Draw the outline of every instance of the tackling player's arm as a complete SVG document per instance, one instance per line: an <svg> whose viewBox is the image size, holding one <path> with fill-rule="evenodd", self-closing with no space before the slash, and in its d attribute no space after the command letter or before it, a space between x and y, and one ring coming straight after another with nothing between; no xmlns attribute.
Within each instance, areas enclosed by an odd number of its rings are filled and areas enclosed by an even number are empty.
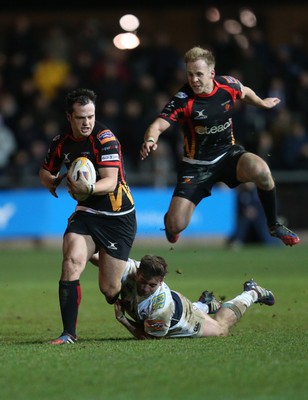
<svg viewBox="0 0 308 400"><path fill-rule="evenodd" d="M127 318L126 316L120 300L117 300L115 304L114 303L115 316L118 322L119 322L137 339L141 340L150 339L154 339L154 337L150 337L152 336L146 334L143 328L143 325Z"/></svg>
<svg viewBox="0 0 308 400"><path fill-rule="evenodd" d="M144 141L142 144L140 152L141 160L143 160L149 155L151 151L155 151L157 148L157 142L159 138L159 137L165 130L169 128L170 124L168 121L162 118L158 117L154 121L147 129L144 136Z"/></svg>
<svg viewBox="0 0 308 400"><path fill-rule="evenodd" d="M242 93L241 100L245 103L251 105L253 105L258 107L265 108L269 109L274 107L278 104L280 103L280 99L276 97L271 97L262 99L250 88L246 86L242 86Z"/></svg>

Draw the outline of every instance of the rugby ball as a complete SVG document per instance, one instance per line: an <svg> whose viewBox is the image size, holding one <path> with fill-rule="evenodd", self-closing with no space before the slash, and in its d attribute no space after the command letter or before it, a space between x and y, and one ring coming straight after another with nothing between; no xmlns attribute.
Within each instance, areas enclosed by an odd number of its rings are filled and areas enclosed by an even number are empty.
<svg viewBox="0 0 308 400"><path fill-rule="evenodd" d="M96 172L93 163L86 157L79 157L75 159L71 165L69 172L73 180L77 181L81 173L86 180L89 186L89 187L96 182ZM74 194L70 193L71 197L78 201L83 201L87 199L89 195L90 194Z"/></svg>

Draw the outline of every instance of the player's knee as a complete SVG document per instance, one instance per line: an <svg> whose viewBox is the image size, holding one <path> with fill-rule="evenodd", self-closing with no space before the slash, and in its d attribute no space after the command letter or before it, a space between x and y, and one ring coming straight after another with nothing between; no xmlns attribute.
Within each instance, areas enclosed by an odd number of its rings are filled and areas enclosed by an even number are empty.
<svg viewBox="0 0 308 400"><path fill-rule="evenodd" d="M66 257L63 259L62 266L62 275L61 279L66 280L71 280L74 276L74 279L78 279L82 272L85 266L85 260L81 258L70 257Z"/></svg>
<svg viewBox="0 0 308 400"><path fill-rule="evenodd" d="M226 326L220 326L220 328L219 335L217 336L225 337L229 335L229 328Z"/></svg>
<svg viewBox="0 0 308 400"><path fill-rule="evenodd" d="M109 304L114 304L120 294L121 286L109 285L100 285L100 289L101 293L105 296L106 300Z"/></svg>
<svg viewBox="0 0 308 400"><path fill-rule="evenodd" d="M269 168L266 163L255 163L254 165L250 167L248 175L246 170L246 176L245 180L247 180L254 183L257 187L263 190L271 190L274 186L274 182Z"/></svg>
<svg viewBox="0 0 308 400"><path fill-rule="evenodd" d="M274 185L274 182L271 174L269 170L270 169L261 169L257 171L256 175L255 180L257 187L263 190L269 190L273 189Z"/></svg>
<svg viewBox="0 0 308 400"><path fill-rule="evenodd" d="M173 218L168 218L166 222L166 227L168 231L169 232L174 233L178 233L185 229L186 226L185 225L179 218L171 217Z"/></svg>

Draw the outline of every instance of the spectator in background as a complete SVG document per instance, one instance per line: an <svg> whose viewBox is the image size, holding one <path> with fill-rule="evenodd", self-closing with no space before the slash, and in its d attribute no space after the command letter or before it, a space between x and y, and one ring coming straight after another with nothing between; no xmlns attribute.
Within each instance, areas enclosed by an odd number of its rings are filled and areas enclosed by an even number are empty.
<svg viewBox="0 0 308 400"><path fill-rule="evenodd" d="M6 35L7 40L4 47L6 56L6 62L3 71L6 88L10 93L18 98L21 95L20 90L25 79L31 77L33 66L38 58L37 51L40 35L37 36L29 17L25 16L17 16L12 25L8 30Z"/></svg>
<svg viewBox="0 0 308 400"><path fill-rule="evenodd" d="M28 151L30 145L32 141L37 139L40 137L40 133L34 115L30 112L25 112L21 114L17 122L17 125L15 129L16 138L17 138L19 150L23 150Z"/></svg>
<svg viewBox="0 0 308 400"><path fill-rule="evenodd" d="M258 243L272 245L276 245L277 241L269 234L261 203L260 202L256 188L254 184L250 182L238 185L236 199L236 215L235 230L231 236L227 239L227 244L233 248L239 248L248 243Z"/></svg>
<svg viewBox="0 0 308 400"><path fill-rule="evenodd" d="M127 57L124 52L115 48L111 44L106 47L103 53L95 60L92 70L91 75L92 86L97 88L101 95L102 100L106 100L112 98L119 102L121 105L125 99L131 76L129 67L127 63Z"/></svg>
<svg viewBox="0 0 308 400"><path fill-rule="evenodd" d="M86 87L95 88L101 99L107 101L111 98L117 102L120 109L119 120L122 116L122 108L127 100L133 97L140 77L147 75L151 78L155 96L172 96L185 78L185 65L178 52L179 42L173 43L168 33L160 31L157 37L155 31L151 37L150 30L141 29L138 33L141 45L132 51L123 51L114 49L112 43L112 32L108 31L102 19L93 13L81 18L71 15L62 26L56 15L46 15L46 23L40 18L31 14L15 15L4 18L0 30L0 93L2 99L6 99L7 113L3 112L4 122L15 134L18 144L17 154L21 150L29 151L28 146L19 147L20 141L19 131L24 122L25 114L31 114L33 119L40 118L40 123L45 120L46 112L56 111L62 120L61 126L67 122L62 118L63 102L66 93L78 87ZM256 147L260 132L267 131L271 134L270 125L274 122L279 110L285 107L291 114L291 126L294 119L300 119L308 130L307 95L307 51L303 34L297 31L289 35L288 41L274 48L266 35L266 25L261 26L259 19L258 27L243 30L247 40L247 46L241 47L241 42L236 40L236 36L228 33L221 24L203 24L204 29L209 29L200 39L208 41L216 56L219 70L240 80L243 73L254 76L254 59L259 63L258 71L266 68L267 79L262 83L254 81L254 89L260 83L266 89L267 97L279 97L282 101L273 109L264 111L245 106L236 110L235 124L244 124L252 133L250 140L246 142L253 151ZM50 51L65 61L69 67L69 73L65 75L60 86L55 87L53 100L42 108L42 102L37 100L38 91L33 74L36 67ZM178 152L177 134L173 135L169 129L167 145L171 145L171 153ZM281 90L279 96L275 88L269 83L278 79L283 85L283 98ZM275 135L273 139L272 154L277 153L281 144ZM28 138L35 137L37 128L29 126ZM104 79L104 68L107 61L112 65ZM280 158L278 163L274 163L274 168L285 168ZM235 68L240 72L238 76L230 72ZM241 71L241 62L244 58L245 70ZM144 132L135 132L137 138ZM146 184L150 185L152 181L149 177ZM137 185L141 181L135 175ZM19 159L19 154L11 160Z"/></svg>
<svg viewBox="0 0 308 400"><path fill-rule="evenodd" d="M149 71L154 78L156 82L157 87L161 90L166 90L174 78L175 72L182 63L182 59L176 48L172 45L169 34L158 29L154 38L154 43L151 49L150 58Z"/></svg>
<svg viewBox="0 0 308 400"><path fill-rule="evenodd" d="M20 107L16 100L16 98L9 92L5 92L1 95L0 100L0 117L2 121L2 123L14 131L16 125L16 121L17 121L20 114Z"/></svg>
<svg viewBox="0 0 308 400"><path fill-rule="evenodd" d="M306 130L307 132L308 130L308 114L307 110L308 100L308 67L307 69L303 69L299 74L299 81L295 91L294 98L298 115L298 117L303 123Z"/></svg>
<svg viewBox="0 0 308 400"><path fill-rule="evenodd" d="M144 117L142 103L133 97L126 100L123 107L123 112L121 122L119 138L122 144L125 162L125 164L129 170L135 173L139 171L139 149L145 127L146 127L146 121Z"/></svg>
<svg viewBox="0 0 308 400"><path fill-rule="evenodd" d="M117 133L115 134L119 135L121 131L121 119L122 117L120 104L114 98L110 98L98 104L97 109L97 119L105 121L106 125L109 127L111 131Z"/></svg>
<svg viewBox="0 0 308 400"><path fill-rule="evenodd" d="M58 88L60 89L66 78L70 70L70 66L66 60L61 58L56 54L50 52L45 54L43 58L39 60L35 66L33 76L34 83L41 94L52 100L56 97Z"/></svg>
<svg viewBox="0 0 308 400"><path fill-rule="evenodd" d="M294 121L291 128L290 132L288 132L282 140L280 148L281 162L284 168L289 170L304 169L308 169L308 137L307 132L304 125L299 121Z"/></svg>
<svg viewBox="0 0 308 400"><path fill-rule="evenodd" d="M7 173L6 168L7 167L12 156L17 149L17 143L15 139L13 131L5 125L4 125L2 117L0 113L0 175L3 175Z"/></svg>

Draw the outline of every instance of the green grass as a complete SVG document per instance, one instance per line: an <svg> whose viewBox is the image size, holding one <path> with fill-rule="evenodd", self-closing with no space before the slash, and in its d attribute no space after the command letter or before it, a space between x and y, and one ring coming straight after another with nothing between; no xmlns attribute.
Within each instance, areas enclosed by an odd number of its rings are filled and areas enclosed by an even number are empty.
<svg viewBox="0 0 308 400"><path fill-rule="evenodd" d="M307 301L308 253L305 245L289 248L248 247L236 252L228 249L184 243L171 247L152 247L148 244L135 246L131 257L138 258L147 253L162 255L168 260L170 271L166 280L169 285L194 301L204 289L213 290L216 295L230 299L241 292L243 282L251 277L272 290L276 296L276 304L272 307L254 305L233 329L228 338L184 339L156 341L136 341L115 321L112 306L107 304L98 289L96 268L89 265L81 278L83 298L80 308L78 326L79 341L76 345L51 347L47 342L61 334L61 322L58 304L57 289L61 260L61 250L40 248L34 249L0 249L0 291L1 295L0 318L0 399L7 400L94 400L98 399L131 400L195 400L206 399L225 400L296 400L307 399L308 387L308 310Z"/></svg>

